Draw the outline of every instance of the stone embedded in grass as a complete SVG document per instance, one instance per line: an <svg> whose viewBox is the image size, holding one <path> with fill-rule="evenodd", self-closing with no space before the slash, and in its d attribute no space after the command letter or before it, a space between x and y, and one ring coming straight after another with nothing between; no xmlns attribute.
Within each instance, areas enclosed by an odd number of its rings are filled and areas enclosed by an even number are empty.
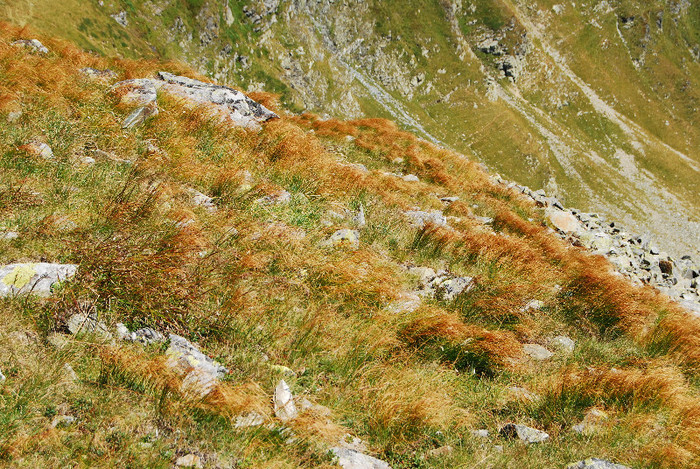
<svg viewBox="0 0 700 469"><path fill-rule="evenodd" d="M358 250L360 245L359 232L360 231L348 229L340 229L335 232L328 238L324 244L334 247L341 247L353 250Z"/></svg>
<svg viewBox="0 0 700 469"><path fill-rule="evenodd" d="M542 431L524 425L509 423L502 427L499 432L503 436L510 439L514 439L517 438L528 444L533 443L538 443L543 442L549 439L549 435Z"/></svg>
<svg viewBox="0 0 700 469"><path fill-rule="evenodd" d="M429 212L416 210L405 212L405 215L409 218L411 225L418 228L422 228L429 224L432 224L438 226L444 226L447 224L447 220L443 213L437 210L433 210Z"/></svg>
<svg viewBox="0 0 700 469"><path fill-rule="evenodd" d="M479 429L477 430L473 430L471 433L474 437L479 438L489 438L490 435L488 430L486 429Z"/></svg>
<svg viewBox="0 0 700 469"><path fill-rule="evenodd" d="M149 105L139 107L134 110L126 117L122 123L122 128L125 129L132 128L139 125L143 124L148 118L158 115L158 107L153 103Z"/></svg>
<svg viewBox="0 0 700 469"><path fill-rule="evenodd" d="M70 426L72 424L76 421L75 417L67 415L60 415L55 417L50 424L51 428L57 428Z"/></svg>
<svg viewBox="0 0 700 469"><path fill-rule="evenodd" d="M609 418L608 414L603 410L595 408L591 408L586 413L582 421L578 424L572 426L572 430L576 433L589 435L595 432L599 424Z"/></svg>
<svg viewBox="0 0 700 469"><path fill-rule="evenodd" d="M419 180L419 178L415 175L411 174L407 174L409 175L402 176L402 179L407 182L418 182Z"/></svg>
<svg viewBox="0 0 700 469"><path fill-rule="evenodd" d="M12 45L17 46L28 48L36 52L43 54L49 54L49 49L44 46L39 40L35 39L27 40L23 39L19 40L13 42Z"/></svg>
<svg viewBox="0 0 700 469"><path fill-rule="evenodd" d="M245 415L240 415L236 417L234 424L234 428L245 428L259 426L263 424L265 420L264 416L256 412L251 412Z"/></svg>
<svg viewBox="0 0 700 469"><path fill-rule="evenodd" d="M131 333L125 325L121 323L116 324L117 335L120 340L136 342L146 345L165 342L165 336L158 331L149 327L141 328Z"/></svg>
<svg viewBox="0 0 700 469"><path fill-rule="evenodd" d="M354 450L340 447L333 447L331 450L337 459L337 463L344 469L391 469L390 465L384 461L367 455Z"/></svg>
<svg viewBox="0 0 700 469"><path fill-rule="evenodd" d="M127 12L125 11L121 11L118 13L116 13L109 16L114 19L119 25L123 27L127 27L128 25Z"/></svg>
<svg viewBox="0 0 700 469"><path fill-rule="evenodd" d="M516 400L524 402L536 402L540 400L541 396L526 389L522 387L512 386L507 388L510 393Z"/></svg>
<svg viewBox="0 0 700 469"><path fill-rule="evenodd" d="M440 201L446 204L450 204L455 202L459 200L459 197L457 196L445 196L447 197L442 197L441 196Z"/></svg>
<svg viewBox="0 0 700 469"><path fill-rule="evenodd" d="M453 277L435 283L436 294L436 298L446 301L452 301L460 294L471 289L473 282L473 278L469 277Z"/></svg>
<svg viewBox="0 0 700 469"><path fill-rule="evenodd" d="M127 106L142 106L155 105L157 98L157 90L153 79L131 79L116 83L108 91L119 98L119 104Z"/></svg>
<svg viewBox="0 0 700 469"><path fill-rule="evenodd" d="M21 110L16 110L18 111L10 111L7 116L7 121L8 123L12 123L16 122L21 118L23 114Z"/></svg>
<svg viewBox="0 0 700 469"><path fill-rule="evenodd" d="M103 322L99 321L93 313L75 313L68 318L66 322L66 326L70 333L74 335L91 334L108 341L112 336L107 326Z"/></svg>
<svg viewBox="0 0 700 469"><path fill-rule="evenodd" d="M596 458L590 458L573 463L567 465L566 469L631 469L627 466L621 465L604 460Z"/></svg>
<svg viewBox="0 0 700 469"><path fill-rule="evenodd" d="M280 380L275 389L273 400L274 404L274 410L276 417L285 422L295 419L298 415L298 411L295 405L293 395L288 385L284 380Z"/></svg>
<svg viewBox="0 0 700 469"><path fill-rule="evenodd" d="M204 105L209 105L210 109L214 111L217 116L238 126L255 129L259 128L259 124L279 117L278 115L251 99L241 92L224 86L208 83L185 77L177 76L167 72L159 72L158 77L161 82L157 84L162 91L183 99L188 103L197 107Z"/></svg>
<svg viewBox="0 0 700 469"><path fill-rule="evenodd" d="M554 354L548 350L544 347L538 344L524 344L523 349L524 353L530 357L535 360L541 361L550 359Z"/></svg>
<svg viewBox="0 0 700 469"><path fill-rule="evenodd" d="M326 417L330 417L332 413L331 409L325 406L312 402L305 397L301 397L296 399L296 403L301 412L312 412L318 415Z"/></svg>
<svg viewBox="0 0 700 469"><path fill-rule="evenodd" d="M213 212L217 210L217 208L212 198L194 189L190 188L189 187L188 191L191 197L191 200L194 205L201 206L208 210L208 211Z"/></svg>
<svg viewBox="0 0 700 469"><path fill-rule="evenodd" d="M14 231L0 231L0 240L5 241L9 241L15 239L19 237L18 233Z"/></svg>
<svg viewBox="0 0 700 469"><path fill-rule="evenodd" d="M570 354L574 352L575 346L575 342L567 336L559 335L549 340L549 344L553 347L566 354Z"/></svg>
<svg viewBox="0 0 700 469"><path fill-rule="evenodd" d="M68 264L38 263L23 263L0 266L0 297L4 297L22 294L32 294L44 297L50 296L52 286L57 283L68 279L72 277L77 273L78 265Z"/></svg>
<svg viewBox="0 0 700 469"><path fill-rule="evenodd" d="M394 314L411 313L418 309L420 307L422 300L417 294L408 292L403 292L399 294L398 298L387 306L386 310Z"/></svg>
<svg viewBox="0 0 700 469"><path fill-rule="evenodd" d="M175 465L179 467L186 467L203 468L202 463L200 457L194 454L189 454L180 457L175 461Z"/></svg>
<svg viewBox="0 0 700 469"><path fill-rule="evenodd" d="M267 195L255 200L256 204L265 205L281 205L288 204L291 200L291 194L287 191L282 189Z"/></svg>
<svg viewBox="0 0 700 469"><path fill-rule="evenodd" d="M42 142L36 141L32 141L20 147L24 151L33 156L42 158L48 160L55 158L53 152L51 148L48 144Z"/></svg>
<svg viewBox="0 0 700 469"><path fill-rule="evenodd" d="M428 451L425 455L429 458L439 458L447 456L454 452L454 448L450 445L446 445Z"/></svg>
<svg viewBox="0 0 700 469"><path fill-rule="evenodd" d="M545 305L543 301L535 299L533 299L528 302L521 310L522 312L537 311L541 310Z"/></svg>
<svg viewBox="0 0 700 469"><path fill-rule="evenodd" d="M202 398L209 394L218 383L218 379L229 372L226 368L211 358L205 355L193 344L183 337L175 334L169 334L170 344L165 353L167 357L166 365L183 378L181 393L194 398Z"/></svg>
<svg viewBox="0 0 700 469"><path fill-rule="evenodd" d="M0 383L4 383L6 381L6 377L2 372L1 370L0 373Z"/></svg>

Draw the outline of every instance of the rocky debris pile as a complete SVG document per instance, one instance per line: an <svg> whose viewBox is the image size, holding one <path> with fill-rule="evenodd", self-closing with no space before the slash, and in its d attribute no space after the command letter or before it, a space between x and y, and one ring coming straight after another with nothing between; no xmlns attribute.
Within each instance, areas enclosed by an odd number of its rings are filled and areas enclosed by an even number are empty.
<svg viewBox="0 0 700 469"><path fill-rule="evenodd" d="M119 104L136 107L122 124L122 128L130 128L141 124L149 117L157 115L157 92L164 92L179 98L195 108L207 104L216 116L237 126L255 129L259 128L259 124L278 117L275 113L249 98L241 92L224 86L212 84L189 78L179 76L166 72L158 72L158 79L147 78L126 80L115 84L109 90L120 99Z"/></svg>
<svg viewBox="0 0 700 469"><path fill-rule="evenodd" d="M465 277L457 276L445 270L437 271L427 267L413 267L409 269L409 273L419 278L419 289L414 293L418 296L432 298L445 301L452 301L459 295L470 290L473 286L473 277Z"/></svg>
<svg viewBox="0 0 700 469"><path fill-rule="evenodd" d="M57 283L68 279L74 276L79 266L71 264L39 263L19 263L0 266L0 297L4 297L22 294L32 294L45 297L50 295L52 291L52 286Z"/></svg>
<svg viewBox="0 0 700 469"><path fill-rule="evenodd" d="M12 45L17 46L28 48L36 52L43 54L49 54L49 49L44 46L39 40L35 39L28 40L23 39L12 42Z"/></svg>
<svg viewBox="0 0 700 469"><path fill-rule="evenodd" d="M169 334L170 345L166 351L168 367L183 378L180 391L185 395L195 398L204 398L214 389L219 379L228 373L228 369L204 354L193 344L183 337L175 334Z"/></svg>
<svg viewBox="0 0 700 469"><path fill-rule="evenodd" d="M558 235L576 246L583 247L597 254L606 256L619 272L629 278L635 283L652 285L676 300L690 312L700 317L700 264L688 255L675 259L659 249L647 235L638 235L627 233L616 222L608 221L602 215L566 208L556 198L547 196L544 190L533 191L527 187L506 181L497 175L494 180L517 190L529 197L538 205L546 208L545 214L555 228Z"/></svg>

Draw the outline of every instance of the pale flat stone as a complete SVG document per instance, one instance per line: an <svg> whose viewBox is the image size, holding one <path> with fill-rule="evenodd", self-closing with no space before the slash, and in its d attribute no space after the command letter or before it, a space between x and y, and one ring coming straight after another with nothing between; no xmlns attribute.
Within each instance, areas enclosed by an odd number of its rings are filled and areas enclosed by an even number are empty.
<svg viewBox="0 0 700 469"><path fill-rule="evenodd" d="M292 420L298 417L298 411L295 405L293 395L290 388L284 380L280 380L275 389L273 400L274 402L274 412L277 417L284 422Z"/></svg>
<svg viewBox="0 0 700 469"><path fill-rule="evenodd" d="M78 265L68 264L38 263L23 263L0 266L0 297L4 297L22 294L32 294L45 297L51 295L51 288L55 283L66 280L72 277L77 273Z"/></svg>

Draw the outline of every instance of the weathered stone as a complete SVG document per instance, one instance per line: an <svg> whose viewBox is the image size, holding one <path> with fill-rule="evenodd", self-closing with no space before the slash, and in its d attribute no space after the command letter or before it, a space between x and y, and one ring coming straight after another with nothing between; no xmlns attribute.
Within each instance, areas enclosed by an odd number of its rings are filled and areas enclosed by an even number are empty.
<svg viewBox="0 0 700 469"><path fill-rule="evenodd" d="M190 188L188 191L191 197L191 202L195 205L203 207L209 211L213 212L217 210L217 208L212 198L194 189Z"/></svg>
<svg viewBox="0 0 700 469"><path fill-rule="evenodd" d="M91 79L103 81L107 81L112 80L117 78L117 74L113 71L108 69L101 70L90 67L85 67L80 69L80 72L87 77Z"/></svg>
<svg viewBox="0 0 700 469"><path fill-rule="evenodd" d="M127 27L128 25L128 20L126 11L120 11L120 12L110 15L110 17L114 19L119 25L123 27Z"/></svg>
<svg viewBox="0 0 700 469"><path fill-rule="evenodd" d="M538 344L524 344L523 349L524 353L531 357L532 359L536 360L541 361L549 359L553 356L552 352L551 352L544 347Z"/></svg>
<svg viewBox="0 0 700 469"><path fill-rule="evenodd" d="M669 260L660 260L659 263L659 267L661 271L663 274L672 275L673 273L673 262Z"/></svg>
<svg viewBox="0 0 700 469"><path fill-rule="evenodd" d="M203 82L185 77L173 75L167 72L158 72L158 78L164 82L161 86L161 90L184 99L195 106L204 105L214 105L215 113L223 119L227 120L236 125L249 128L258 128L259 124L278 117L275 113L249 98L239 91L223 86Z"/></svg>
<svg viewBox="0 0 700 469"><path fill-rule="evenodd" d="M508 387L508 390L513 397L517 400L523 402L535 402L540 400L542 398L537 394L532 392L522 387L514 386L510 386L512 387Z"/></svg>
<svg viewBox="0 0 700 469"><path fill-rule="evenodd" d="M202 399L212 391L218 382L218 378L228 373L227 369L220 364L204 354L194 345L186 339L175 334L169 334L170 344L166 352L167 360L166 365L183 378L181 390L185 395Z"/></svg>
<svg viewBox="0 0 700 469"><path fill-rule="evenodd" d="M429 212L414 210L416 211L408 211L404 214L410 219L412 225L418 228L422 228L429 224L432 224L438 226L445 226L447 223L446 217L440 211L434 210Z"/></svg>
<svg viewBox="0 0 700 469"><path fill-rule="evenodd" d="M549 435L542 431L524 425L509 423L502 427L499 433L504 437L512 439L517 438L526 443L538 443L543 442L549 439Z"/></svg>
<svg viewBox="0 0 700 469"><path fill-rule="evenodd" d="M17 110L13 111L10 111L7 116L7 121L8 123L12 123L16 122L21 118L23 114L21 110Z"/></svg>
<svg viewBox="0 0 700 469"><path fill-rule="evenodd" d="M325 406L312 402L305 397L301 397L296 399L296 403L301 412L312 412L318 415L326 417L330 417L332 413L331 409Z"/></svg>
<svg viewBox="0 0 700 469"><path fill-rule="evenodd" d="M550 339L549 343L552 347L557 349L566 354L572 354L575 348L575 342L567 336L560 335Z"/></svg>
<svg viewBox="0 0 700 469"><path fill-rule="evenodd" d="M234 425L235 428L245 428L259 426L263 424L265 420L264 416L256 412L251 412L245 415L237 416Z"/></svg>
<svg viewBox="0 0 700 469"><path fill-rule="evenodd" d="M70 364L66 363L65 363L62 369L63 376L62 377L63 381L68 382L73 382L78 380L78 377L76 373Z"/></svg>
<svg viewBox="0 0 700 469"><path fill-rule="evenodd" d="M567 469L631 469L628 467L623 465L617 464L604 460L596 458L590 458L573 463L567 465Z"/></svg>
<svg viewBox="0 0 700 469"><path fill-rule="evenodd" d="M291 202L292 196L287 190L281 189L260 198L256 200L256 203L263 205L282 205Z"/></svg>
<svg viewBox="0 0 700 469"><path fill-rule="evenodd" d="M447 456L454 452L454 447L446 445L428 451L426 454L427 457L432 458L439 458Z"/></svg>
<svg viewBox="0 0 700 469"><path fill-rule="evenodd" d="M19 237L19 233L18 233L14 231L0 231L0 240L5 241L9 241L15 239Z"/></svg>
<svg viewBox="0 0 700 469"><path fill-rule="evenodd" d="M420 307L421 303L421 298L417 294L408 292L402 292L397 299L388 305L386 309L390 312L395 314L410 313L416 310Z"/></svg>
<svg viewBox="0 0 700 469"><path fill-rule="evenodd" d="M6 377L2 372L1 370L0 373L0 384L5 382L6 381Z"/></svg>
<svg viewBox="0 0 700 469"><path fill-rule="evenodd" d="M51 293L51 288L54 284L68 279L72 277L76 274L78 266L70 264L34 263L27 263L25 264L13 264L0 266L0 297L23 294L34 294L40 296L49 296Z"/></svg>
<svg viewBox="0 0 700 469"><path fill-rule="evenodd" d="M75 417L67 415L59 415L54 417L50 425L52 429L53 428L57 428L70 426L72 424L76 421Z"/></svg>
<svg viewBox="0 0 700 469"><path fill-rule="evenodd" d="M476 429L478 430L473 430L471 433L473 437L480 438L489 438L490 434L488 430L486 429Z"/></svg>
<svg viewBox="0 0 700 469"><path fill-rule="evenodd" d="M149 327L142 328L130 333L123 323L118 323L116 326L118 338L125 341L138 342L144 345L146 345L165 342L166 338L163 334Z"/></svg>
<svg viewBox="0 0 700 469"><path fill-rule="evenodd" d="M277 417L284 422L292 420L298 417L298 411L294 402L294 398L290 389L286 382L281 379L275 389L273 400L274 402L274 412Z"/></svg>
<svg viewBox="0 0 700 469"><path fill-rule="evenodd" d="M545 305L543 301L535 299L529 301L528 302L521 310L522 312L537 311L541 310Z"/></svg>
<svg viewBox="0 0 700 469"><path fill-rule="evenodd" d="M412 267L409 269L409 273L414 276L418 277L420 284L424 285L429 283L432 279L436 277L436 273L434 269L427 267L423 267L417 266L419 267Z"/></svg>
<svg viewBox="0 0 700 469"><path fill-rule="evenodd" d="M36 52L43 54L48 54L49 52L48 48L45 47L39 40L35 39L27 40L23 39L19 40L13 42L12 45L17 46L28 48Z"/></svg>
<svg viewBox="0 0 700 469"><path fill-rule="evenodd" d="M66 321L66 326L70 333L74 335L91 334L106 340L111 339L111 334L107 326L96 318L96 317L93 313L80 313L72 314Z"/></svg>
<svg viewBox="0 0 700 469"><path fill-rule="evenodd" d="M390 465L384 461L367 455L354 450L340 447L334 447L330 449L338 460L338 464L344 469L391 469Z"/></svg>
<svg viewBox="0 0 700 469"><path fill-rule="evenodd" d="M131 79L116 83L110 88L110 92L114 95L119 98L119 104L127 106L137 106L142 107L144 106L155 105L157 98L157 90L153 79Z"/></svg>
<svg viewBox="0 0 700 469"><path fill-rule="evenodd" d="M460 294L471 289L473 282L473 278L469 277L452 277L435 284L436 298L446 301L452 301Z"/></svg>
<svg viewBox="0 0 700 469"><path fill-rule="evenodd" d="M48 160L55 158L53 152L50 146L43 142L33 141L24 145L20 148L25 151L29 154L33 156L42 158Z"/></svg>
<svg viewBox="0 0 700 469"><path fill-rule="evenodd" d="M122 123L122 128L125 129L132 128L138 126L142 124L149 118L158 115L158 107L153 103L146 106L142 106L135 109L126 117Z"/></svg>
<svg viewBox="0 0 700 469"><path fill-rule="evenodd" d="M583 227L576 217L570 213L560 210L552 209L548 209L545 213L557 230L567 234L575 234L583 231Z"/></svg>
<svg viewBox="0 0 700 469"><path fill-rule="evenodd" d="M440 201L446 204L450 204L455 202L459 200L459 197L457 196L445 196L447 197L442 197L441 196Z"/></svg>
<svg viewBox="0 0 700 469"><path fill-rule="evenodd" d="M355 230L347 229L340 229L333 233L329 239L327 240L327 244L334 247L341 247L348 248L352 250L356 250L359 249L360 242L359 237L359 231Z"/></svg>
<svg viewBox="0 0 700 469"><path fill-rule="evenodd" d="M402 179L407 182L418 182L419 180L419 178L415 175L411 174L407 174L409 175L402 176Z"/></svg>
<svg viewBox="0 0 700 469"><path fill-rule="evenodd" d="M176 459L175 465L179 467L186 467L203 468L202 463L200 457L194 454L187 454Z"/></svg>

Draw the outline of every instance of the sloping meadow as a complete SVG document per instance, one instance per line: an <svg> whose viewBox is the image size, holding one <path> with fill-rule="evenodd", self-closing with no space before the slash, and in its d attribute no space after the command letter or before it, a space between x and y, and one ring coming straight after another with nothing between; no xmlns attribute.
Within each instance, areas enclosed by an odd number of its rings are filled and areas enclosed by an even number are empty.
<svg viewBox="0 0 700 469"><path fill-rule="evenodd" d="M559 467L594 455L634 467L689 467L699 463L700 445L697 367L700 362L700 323L651 288L633 287L604 260L562 242L548 230L541 209L495 182L475 162L421 140L380 118L345 122L285 112L271 94L253 93L249 96L282 116L250 131L217 120L206 106L192 107L169 95L158 94L158 114L130 129L121 128L129 110L109 90L117 80L153 77L160 70L207 81L179 64L99 58L60 41L42 40L48 55L10 44L32 34L4 24L0 33L0 230L18 235L0 240L1 264L44 261L78 264L78 274L44 299L24 296L2 299L0 367L7 378L0 388L0 456L10 465L28 467L63 465L169 467L178 457L193 453L209 467L333 467L329 448L362 439L357 449L400 467ZM164 347L66 334L65 319L87 309L110 327L121 321L131 330L147 327L187 337L230 371L204 399L182 395L180 379L164 363ZM312 406L288 422L275 417L272 393L281 378ZM500 437L498 430L509 421L547 431L550 440L530 445ZM469 279L467 288L452 294L425 286L431 278ZM51 159L33 152L30 143L45 143L52 149ZM331 242L340 229L359 236L352 242ZM408 211L441 215L417 224ZM581 433L574 430L594 412L600 418ZM85 75L84 67L115 72L103 78ZM240 416L259 415L260 425L243 427ZM573 349L555 347L557 336L573 340ZM198 205L192 190L210 197L210 205ZM58 415L76 417L71 425L54 424ZM552 351L543 360L531 351L543 348ZM478 429L488 429L489 437L474 435ZM66 378L65 363L77 376Z"/></svg>

